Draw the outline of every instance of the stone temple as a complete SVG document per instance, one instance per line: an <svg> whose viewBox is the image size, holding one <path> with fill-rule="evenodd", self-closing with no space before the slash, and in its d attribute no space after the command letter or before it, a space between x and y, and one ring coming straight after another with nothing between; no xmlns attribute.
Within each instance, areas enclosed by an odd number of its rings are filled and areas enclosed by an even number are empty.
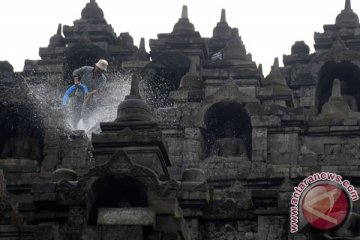
<svg viewBox="0 0 360 240"><path fill-rule="evenodd" d="M306 226L296 234L290 233L290 200L295 187L306 177L316 172L334 172L348 179L359 191L360 181L360 27L358 15L352 10L350 0L346 0L344 9L336 16L335 24L325 24L322 33L314 33L315 52L311 53L308 45L300 40L291 45L291 54L283 56L283 68L275 58L270 74L264 77L261 65L257 65L247 51L237 28L229 27L224 9L210 39L202 37L190 20L186 5L182 10L180 18L168 32L158 34L157 39L149 39L150 51L146 51L144 38L137 47L128 32L116 34L95 0L90 0L82 10L80 19L74 21L72 26L59 26L48 45L39 49L40 60L26 60L23 72L14 72L12 66L6 61L0 63L0 239L73 240L77 239L96 240L132 239L137 240L215 240L360 239L360 201L353 203L351 216L342 227L326 231L318 231ZM65 114L58 106L64 92L69 86L69 77L75 68L85 65L93 65L100 57L109 61L108 81L114 83L119 75L131 76L131 89L123 101L118 103L117 117L111 121L99 123L101 130L89 138L84 131L69 129L63 120ZM55 86L50 99L41 102L41 93L33 90ZM147 86L144 94L141 86Z"/></svg>

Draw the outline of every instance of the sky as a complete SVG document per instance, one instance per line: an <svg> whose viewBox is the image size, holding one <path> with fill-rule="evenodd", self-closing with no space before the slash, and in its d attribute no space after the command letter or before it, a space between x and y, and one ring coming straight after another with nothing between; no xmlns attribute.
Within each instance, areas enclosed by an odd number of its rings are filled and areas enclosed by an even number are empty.
<svg viewBox="0 0 360 240"><path fill-rule="evenodd" d="M302 40L310 46L310 51L314 53L314 32L323 32L323 24L334 24L336 17L344 7L346 0L95 0L103 11L107 22L111 24L117 36L122 32L129 32L134 39L134 43L138 46L141 36L145 38L147 51L151 50L148 45L149 39L156 39L158 33L170 33L181 15L182 6L187 4L189 20L195 25L195 30L200 32L202 37L211 37L213 29L220 18L221 9L226 9L226 19L229 25L237 28L248 53L252 54L253 60L258 64L262 63L265 76L268 72L276 56L282 65L282 54L290 55L291 47L296 41ZM47 47L51 36L55 34L59 23L66 25L73 25L73 21L81 18L81 11L90 0L0 0L0 61L8 60L13 66L15 71L22 71L25 59L39 60L39 47ZM360 15L360 0L352 0L352 9Z"/></svg>

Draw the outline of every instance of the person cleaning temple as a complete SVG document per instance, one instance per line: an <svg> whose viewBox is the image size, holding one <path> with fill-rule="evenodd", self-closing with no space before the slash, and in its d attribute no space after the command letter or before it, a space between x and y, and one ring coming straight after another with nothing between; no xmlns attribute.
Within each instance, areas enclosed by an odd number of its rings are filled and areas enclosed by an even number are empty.
<svg viewBox="0 0 360 240"><path fill-rule="evenodd" d="M81 79L81 83L87 87L89 93L85 93L79 89L76 90L75 94L77 105L76 103L75 109L77 117L76 122L82 118L86 120L96 108L98 106L100 98L99 93L103 89L105 84L107 80L106 76L104 74L107 70L108 66L108 62L104 59L100 59L95 65L94 67L90 66L84 66L77 69L73 71L73 77L77 76Z"/></svg>

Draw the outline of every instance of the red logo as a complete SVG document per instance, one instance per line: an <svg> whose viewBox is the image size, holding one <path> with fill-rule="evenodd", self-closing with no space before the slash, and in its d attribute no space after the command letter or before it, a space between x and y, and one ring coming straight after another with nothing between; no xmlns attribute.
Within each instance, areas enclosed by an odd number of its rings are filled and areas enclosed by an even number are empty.
<svg viewBox="0 0 360 240"><path fill-rule="evenodd" d="M325 230L334 228L341 225L345 220L349 213L349 209L350 205L349 200L345 192L340 188L332 184L326 183L322 183L312 187L307 191L302 200L302 211L305 218L311 226L320 229Z"/></svg>

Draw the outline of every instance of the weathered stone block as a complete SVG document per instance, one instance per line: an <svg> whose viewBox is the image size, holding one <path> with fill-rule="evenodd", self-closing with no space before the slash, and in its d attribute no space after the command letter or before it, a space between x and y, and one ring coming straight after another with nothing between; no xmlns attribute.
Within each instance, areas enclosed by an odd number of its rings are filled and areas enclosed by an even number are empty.
<svg viewBox="0 0 360 240"><path fill-rule="evenodd" d="M270 163L275 164L286 164L295 163L297 162L298 154L298 135L294 133L291 133L287 134L272 134L268 136L269 140L268 144L270 155L270 159L268 159Z"/></svg>
<svg viewBox="0 0 360 240"><path fill-rule="evenodd" d="M301 87L300 92L300 106L308 107L313 106L314 106L315 100L315 88L312 86L303 86L305 87Z"/></svg>
<svg viewBox="0 0 360 240"><path fill-rule="evenodd" d="M255 234L252 232L246 232L244 238L245 236L245 240L254 240L255 238Z"/></svg>
<svg viewBox="0 0 360 240"><path fill-rule="evenodd" d="M304 171L304 167L298 166L291 166L290 173L290 177L293 178L303 178L310 174L308 174Z"/></svg>
<svg viewBox="0 0 360 240"><path fill-rule="evenodd" d="M183 155L184 161L187 162L193 162L193 163L201 161L200 160L200 153L196 152L184 152ZM189 168L188 166L187 168Z"/></svg>
<svg viewBox="0 0 360 240"><path fill-rule="evenodd" d="M325 172L329 172L336 173L338 172L338 166L321 166L321 171Z"/></svg>
<svg viewBox="0 0 360 240"><path fill-rule="evenodd" d="M264 162L254 162L254 160L251 164L251 168L250 172L248 176L249 179L264 178L265 178L266 174L267 164Z"/></svg>
<svg viewBox="0 0 360 240"><path fill-rule="evenodd" d="M206 182L206 177L204 173L201 169L195 168L191 168L193 169L187 169L183 172L182 177L183 184L185 182L190 182L201 183Z"/></svg>
<svg viewBox="0 0 360 240"><path fill-rule="evenodd" d="M309 149L308 150L317 154L323 154L324 152L324 141L322 138L316 137L300 137L302 138L298 140L302 142L303 142L303 146L307 146L305 147Z"/></svg>
<svg viewBox="0 0 360 240"><path fill-rule="evenodd" d="M83 229L82 230L81 235L81 239L92 240L106 239L107 240L127 239L130 240L143 240L143 226L87 226Z"/></svg>
<svg viewBox="0 0 360 240"><path fill-rule="evenodd" d="M153 226L155 223L155 213L152 209L148 208L99 208L98 213L97 225L134 225Z"/></svg>
<svg viewBox="0 0 360 240"><path fill-rule="evenodd" d="M343 120L343 124L347 126L356 126L358 123L357 118L346 118Z"/></svg>
<svg viewBox="0 0 360 240"><path fill-rule="evenodd" d="M287 217L285 216L259 216L258 219L258 235L261 236L267 236L267 239L286 240L287 238Z"/></svg>
<svg viewBox="0 0 360 240"><path fill-rule="evenodd" d="M278 207L282 209L286 209L290 208L291 204L291 201L292 193L283 194L285 193L281 194L279 194L278 205Z"/></svg>
<svg viewBox="0 0 360 240"><path fill-rule="evenodd" d="M359 126L331 126L330 129L331 132L342 132L342 131L346 132L350 132L359 130Z"/></svg>
<svg viewBox="0 0 360 240"><path fill-rule="evenodd" d="M317 155L313 154L304 154L306 155L302 155L299 157L298 164L301 166L317 166L318 164L318 159Z"/></svg>
<svg viewBox="0 0 360 240"><path fill-rule="evenodd" d="M12 173L21 172L35 172L38 170L39 166L39 162L35 160L25 159L1 159L0 162L0 169L2 169L6 172L14 172Z"/></svg>
<svg viewBox="0 0 360 240"><path fill-rule="evenodd" d="M245 178L248 176L251 166L251 161L246 157L225 157L213 156L205 159L201 162L200 166L205 172L206 176L211 177L220 177L225 178L237 176L238 177Z"/></svg>
<svg viewBox="0 0 360 240"><path fill-rule="evenodd" d="M144 239L143 234L143 227L141 226L102 226L101 230L102 234L102 235L101 239L112 240L122 239L129 240L142 240Z"/></svg>
<svg viewBox="0 0 360 240"><path fill-rule="evenodd" d="M252 116L251 118L251 122L253 127L260 127L275 126L279 126L281 125L281 121L280 117L273 115L271 116Z"/></svg>
<svg viewBox="0 0 360 240"><path fill-rule="evenodd" d="M267 138L255 138L253 137L252 145L254 150L265 150L266 152L267 148L268 142Z"/></svg>
<svg viewBox="0 0 360 240"><path fill-rule="evenodd" d="M172 163L172 167L182 167L183 158L182 154L179 156L169 156L170 162Z"/></svg>
<svg viewBox="0 0 360 240"><path fill-rule="evenodd" d="M181 211L179 210L179 206L178 199L176 198L160 198L158 199L151 199L151 208L158 214L177 215L179 215Z"/></svg>
<svg viewBox="0 0 360 240"><path fill-rule="evenodd" d="M133 162L147 167L154 170L156 172L161 175L166 173L168 169L164 168L163 163L165 166L163 155L162 157L161 151L158 146L151 146L147 147L132 147L122 148Z"/></svg>
<svg viewBox="0 0 360 240"><path fill-rule="evenodd" d="M179 138L172 138L170 137L165 140L167 147L169 156L170 155L178 156L182 155L183 149L183 143L184 145L183 139Z"/></svg>
<svg viewBox="0 0 360 240"><path fill-rule="evenodd" d="M12 240L21 239L32 239L47 240L52 239L52 235L51 232L45 231L49 234L44 238L34 238L34 234L36 237L36 233L34 233L34 227L30 226L22 226L21 230L17 227L13 225L0 225L0 239ZM44 226L44 228L50 227L48 226Z"/></svg>
<svg viewBox="0 0 360 240"><path fill-rule="evenodd" d="M202 137L201 130L200 128L186 128L185 131L185 138L190 139L200 139Z"/></svg>
<svg viewBox="0 0 360 240"><path fill-rule="evenodd" d="M271 178L273 178L289 176L290 168L290 166L288 165L272 165L268 166L268 171L269 175L267 175Z"/></svg>
<svg viewBox="0 0 360 240"><path fill-rule="evenodd" d="M266 162L268 153L267 152L266 150L262 150L258 151L259 150L253 150L252 153L252 161L262 162Z"/></svg>
<svg viewBox="0 0 360 240"><path fill-rule="evenodd" d="M170 177L171 175L173 179L178 181L181 180L182 174L182 167L180 166L171 166L173 167L168 167L168 170ZM181 163L182 165L182 162Z"/></svg>
<svg viewBox="0 0 360 240"><path fill-rule="evenodd" d="M193 140L185 140L184 142L184 146L183 151L186 152L186 151L191 152L197 152L201 154L203 152L202 148L202 144L201 141Z"/></svg>

